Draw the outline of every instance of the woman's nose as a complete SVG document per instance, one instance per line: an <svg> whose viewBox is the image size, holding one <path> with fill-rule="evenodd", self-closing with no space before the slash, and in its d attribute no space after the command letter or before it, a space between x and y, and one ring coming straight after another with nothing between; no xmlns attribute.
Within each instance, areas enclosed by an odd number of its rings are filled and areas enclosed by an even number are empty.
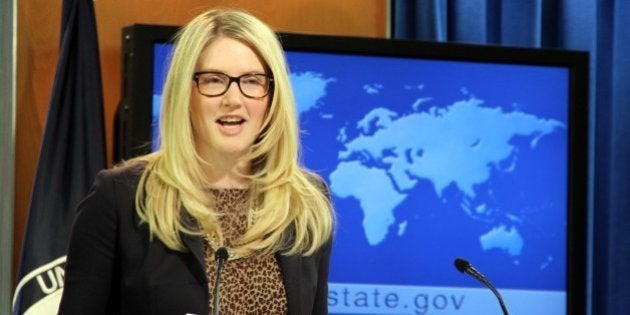
<svg viewBox="0 0 630 315"><path fill-rule="evenodd" d="M237 83L238 82L230 82L230 83L226 92L223 96L223 100L224 104L229 105L238 105L241 103L242 99L243 96Z"/></svg>

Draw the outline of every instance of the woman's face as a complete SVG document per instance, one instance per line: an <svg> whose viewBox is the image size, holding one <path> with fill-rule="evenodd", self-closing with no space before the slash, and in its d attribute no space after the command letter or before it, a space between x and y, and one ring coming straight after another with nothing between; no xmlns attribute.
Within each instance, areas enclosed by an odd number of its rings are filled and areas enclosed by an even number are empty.
<svg viewBox="0 0 630 315"><path fill-rule="evenodd" d="M231 82L227 91L222 95L209 97L201 94L194 81L191 96L191 114L197 152L204 158L212 161L237 158L246 153L259 135L269 102L269 95L259 98L251 98L243 95L236 82ZM265 74L265 69L261 60L251 48L238 40L225 37L220 37L215 40L202 51L197 62L195 72L218 72L234 77L252 73ZM207 82L217 78L211 77L203 79Z"/></svg>

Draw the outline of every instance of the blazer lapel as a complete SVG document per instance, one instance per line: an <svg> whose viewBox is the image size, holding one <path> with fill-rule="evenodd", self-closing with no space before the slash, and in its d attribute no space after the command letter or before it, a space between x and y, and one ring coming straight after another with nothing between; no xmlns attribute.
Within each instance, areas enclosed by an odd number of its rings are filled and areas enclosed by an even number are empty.
<svg viewBox="0 0 630 315"><path fill-rule="evenodd" d="M183 243L188 249L194 257L196 262L196 266L195 271L200 280L207 284L207 279L205 269L205 260L203 246L203 242L201 238L196 236L189 235L182 232L180 235ZM190 216L187 212L183 211L182 216L182 220L184 225L190 228L195 226L195 219Z"/></svg>
<svg viewBox="0 0 630 315"><path fill-rule="evenodd" d="M288 315L294 315L306 314L301 311L301 300L302 292L300 282L300 269L302 257L301 255L287 256L276 254L277 261L280 267L287 297L288 307Z"/></svg>

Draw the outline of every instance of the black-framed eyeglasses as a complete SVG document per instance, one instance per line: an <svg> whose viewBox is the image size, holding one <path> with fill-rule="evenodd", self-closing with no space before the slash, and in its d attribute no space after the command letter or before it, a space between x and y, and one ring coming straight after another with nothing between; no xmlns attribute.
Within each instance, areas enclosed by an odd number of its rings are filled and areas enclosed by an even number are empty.
<svg viewBox="0 0 630 315"><path fill-rule="evenodd" d="M195 82L199 93L205 96L212 97L223 95L227 92L232 82L236 82L242 94L247 97L252 98L261 98L268 95L273 81L273 78L265 74L259 73L248 73L237 77L233 77L221 72L208 71L204 72L194 72L193 79Z"/></svg>

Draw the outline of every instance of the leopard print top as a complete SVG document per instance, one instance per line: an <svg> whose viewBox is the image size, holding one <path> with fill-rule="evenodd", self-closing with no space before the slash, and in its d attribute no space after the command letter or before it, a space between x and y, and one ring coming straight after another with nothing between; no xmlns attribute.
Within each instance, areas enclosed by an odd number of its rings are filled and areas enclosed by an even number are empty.
<svg viewBox="0 0 630 315"><path fill-rule="evenodd" d="M221 314L287 314L287 298L279 266L274 254L261 257L256 257L228 260L224 265L221 275L221 280L219 290L219 308ZM225 245L228 249L236 238L245 232L247 225L247 217L246 206L248 190L244 189L226 189L216 190L211 190L215 197L217 211L224 214L219 221L224 235ZM213 314L214 290L216 272L215 251L208 241L204 241L204 250L206 261L206 273L209 285L209 298L210 314Z"/></svg>

